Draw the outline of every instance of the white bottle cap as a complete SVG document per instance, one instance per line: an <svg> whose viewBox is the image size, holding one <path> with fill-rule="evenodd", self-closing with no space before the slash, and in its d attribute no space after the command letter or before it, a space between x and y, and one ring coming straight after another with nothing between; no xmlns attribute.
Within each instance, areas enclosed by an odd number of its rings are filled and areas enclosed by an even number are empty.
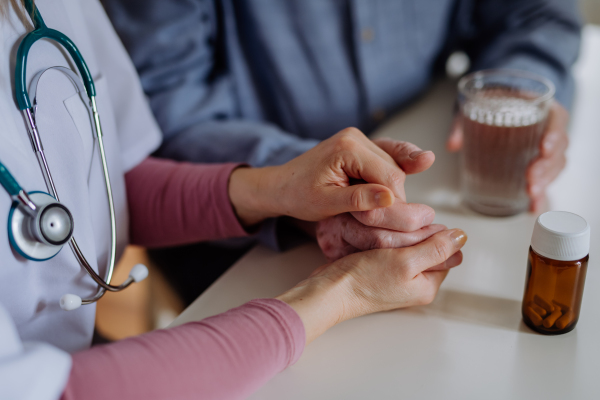
<svg viewBox="0 0 600 400"><path fill-rule="evenodd" d="M585 257L589 254L590 242L590 228L585 219L573 213L561 211L550 211L539 216L536 221L533 232L531 242L531 247L535 252L544 257L556 260L565 261L573 261L581 259Z"/></svg>

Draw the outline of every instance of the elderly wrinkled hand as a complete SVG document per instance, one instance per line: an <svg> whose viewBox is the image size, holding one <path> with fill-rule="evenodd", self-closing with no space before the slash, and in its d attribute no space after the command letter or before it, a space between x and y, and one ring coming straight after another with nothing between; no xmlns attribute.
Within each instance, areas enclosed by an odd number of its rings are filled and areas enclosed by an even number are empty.
<svg viewBox="0 0 600 400"><path fill-rule="evenodd" d="M566 164L566 152L569 142L567 128L569 117L568 111L561 105L558 102L554 101L550 108L547 125L542 138L540 142L539 153L538 157L531 162L526 173L528 186L527 189L531 201L529 209L533 212L537 212L541 211L546 200L546 188L559 174L564 168ZM463 141L463 133L460 121L460 117L456 116L452 127L450 136L447 142L447 149L454 152L461 149Z"/></svg>
<svg viewBox="0 0 600 400"><path fill-rule="evenodd" d="M317 224L316 236L320 247L327 259L331 262L350 254L366 250L408 247L421 242L436 233L446 229L445 225L431 224L434 215L421 222L400 221L395 229L380 228L376 225L362 223L349 213L345 213L323 220ZM402 211L398 212L399 207L395 204L390 207L390 214L395 213L402 216ZM382 226L390 226L387 222L381 221Z"/></svg>
<svg viewBox="0 0 600 400"><path fill-rule="evenodd" d="M330 262L355 252L374 249L408 247L423 241L432 235L444 229L444 225L431 225L435 216L434 210L426 205L414 203L407 203L403 185L405 175L418 173L426 170L433 164L435 157L432 152L422 150L415 145L410 143L388 139L379 139L372 141L392 157L401 168L403 172L402 186L398 192L394 204L388 207L365 211L342 214L321 221L317 224L316 233L318 242L324 254Z"/></svg>

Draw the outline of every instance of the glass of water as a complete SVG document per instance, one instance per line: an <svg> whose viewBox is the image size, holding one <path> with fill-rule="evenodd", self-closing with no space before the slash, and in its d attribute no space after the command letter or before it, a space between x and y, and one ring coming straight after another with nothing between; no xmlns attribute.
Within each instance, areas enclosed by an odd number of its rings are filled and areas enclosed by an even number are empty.
<svg viewBox="0 0 600 400"><path fill-rule="evenodd" d="M461 189L464 201L472 209L483 214L497 216L509 216L528 210L529 206L526 173L527 167L538 154L541 139L546 126L549 109L555 92L554 85L549 80L528 72L513 70L483 70L463 77L458 83L460 110L464 139L461 161Z"/></svg>

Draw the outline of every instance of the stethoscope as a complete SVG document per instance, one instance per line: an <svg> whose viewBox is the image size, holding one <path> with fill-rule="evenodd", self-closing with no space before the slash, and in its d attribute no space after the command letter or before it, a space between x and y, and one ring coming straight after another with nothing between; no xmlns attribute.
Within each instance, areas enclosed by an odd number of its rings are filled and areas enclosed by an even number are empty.
<svg viewBox="0 0 600 400"><path fill-rule="evenodd" d="M90 304L99 300L106 291L121 291L134 282L139 282L147 277L148 269L142 264L135 265L130 272L129 277L119 286L110 285L116 258L116 225L113 198L103 141L103 136L95 99L96 94L94 83L89 70L77 47L67 36L58 31L47 28L37 7L33 5L31 0L24 0L24 5L33 22L35 29L24 37L18 48L15 72L15 90L18 107L23 113L32 147L38 161L48 192L34 191L28 192L23 189L1 162L0 165L0 183L10 195L13 200L8 219L8 234L11 247L19 254L27 259L35 261L45 261L55 256L67 242L78 261L98 285L95 295L85 299L73 294L64 294L60 300L60 306L65 310L73 310L84 304ZM28 53L35 42L45 37L56 42L67 50L78 68L81 78L68 68L60 67L53 67L68 76L76 87L80 95L87 94L90 103L85 105L93 122L94 139L97 141L109 207L111 239L105 280L95 272L81 251L73 234L74 230L73 216L67 207L61 203L47 162L35 118L35 100L32 107L26 87L26 69ZM32 86L37 86L39 73Z"/></svg>

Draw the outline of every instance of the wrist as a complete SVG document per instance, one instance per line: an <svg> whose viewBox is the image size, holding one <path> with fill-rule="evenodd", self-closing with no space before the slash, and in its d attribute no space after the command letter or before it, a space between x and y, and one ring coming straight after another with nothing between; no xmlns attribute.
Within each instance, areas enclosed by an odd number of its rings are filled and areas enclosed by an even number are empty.
<svg viewBox="0 0 600 400"><path fill-rule="evenodd" d="M345 308L352 307L353 299L348 295L352 292L348 290L349 285L346 278L342 276L334 279L321 274L310 277L284 293L275 298L285 302L293 308L302 320L305 329L306 337L306 344L311 342L330 328L337 324L349 318Z"/></svg>
<svg viewBox="0 0 600 400"><path fill-rule="evenodd" d="M229 195L230 201L238 218L243 226L248 227L261 223L264 219L279 216L272 204L274 197L271 187L270 170L274 167L256 168L241 167L234 170L230 176L229 185Z"/></svg>

